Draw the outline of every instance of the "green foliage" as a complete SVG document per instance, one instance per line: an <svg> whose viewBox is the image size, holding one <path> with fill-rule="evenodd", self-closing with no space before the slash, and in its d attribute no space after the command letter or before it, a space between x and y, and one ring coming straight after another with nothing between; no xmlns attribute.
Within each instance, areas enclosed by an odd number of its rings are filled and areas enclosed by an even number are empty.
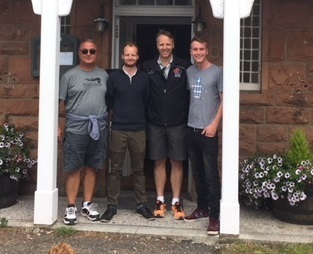
<svg viewBox="0 0 313 254"><path fill-rule="evenodd" d="M293 134L292 138L291 139L291 146L286 155L286 163L290 165L291 166L297 166L301 161L305 161L308 160L313 162L313 155L310 149L309 143L307 139L306 134L301 130L296 130Z"/></svg>
<svg viewBox="0 0 313 254"><path fill-rule="evenodd" d="M58 236L62 237L71 236L75 234L78 231L73 228L67 227L60 227L55 230L57 231L55 231Z"/></svg>
<svg viewBox="0 0 313 254"><path fill-rule="evenodd" d="M8 225L8 221L5 217L1 217L0 220L0 228L7 227Z"/></svg>

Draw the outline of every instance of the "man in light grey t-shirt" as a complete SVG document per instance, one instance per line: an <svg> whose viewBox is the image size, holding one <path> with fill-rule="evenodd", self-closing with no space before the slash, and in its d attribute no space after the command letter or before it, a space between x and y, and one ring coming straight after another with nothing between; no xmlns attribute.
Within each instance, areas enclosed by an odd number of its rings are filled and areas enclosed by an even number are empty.
<svg viewBox="0 0 313 254"><path fill-rule="evenodd" d="M59 142L63 142L64 158L64 170L67 174L66 185L66 191L68 202L63 221L67 225L75 225L77 222L77 215L76 201L80 185L81 176L83 176L83 200L82 204L81 215L93 221L100 219L100 215L95 208L96 204L92 202L93 195L96 182L97 171L104 168L106 158L108 129L107 126L107 107L105 99L107 88L107 84L108 75L104 70L99 68L95 64L97 53L97 47L93 41L87 40L80 44L78 55L79 53L80 64L67 72L62 76L60 84L59 95L60 102L64 104L66 116L65 128L59 128Z"/></svg>
<svg viewBox="0 0 313 254"><path fill-rule="evenodd" d="M191 166L197 194L197 207L190 215L185 217L184 221L189 222L209 218L209 225L206 232L210 235L215 235L219 233L219 221L221 189L217 160L218 156L218 138L217 131L222 118L222 102L223 80L222 69L207 60L208 52L208 45L205 39L194 37L191 42L190 52L194 60L194 64L187 69L188 85L190 92L190 103L188 119L187 140L188 153L191 161Z"/></svg>

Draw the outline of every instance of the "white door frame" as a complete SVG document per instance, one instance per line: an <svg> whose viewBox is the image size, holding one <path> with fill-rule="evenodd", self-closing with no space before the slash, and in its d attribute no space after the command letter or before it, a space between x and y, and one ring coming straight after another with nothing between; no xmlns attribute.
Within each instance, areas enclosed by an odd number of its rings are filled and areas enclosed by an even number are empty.
<svg viewBox="0 0 313 254"><path fill-rule="evenodd" d="M113 5L113 15L112 22L113 20L112 28L113 26L112 45L112 57L111 64L112 68L119 68L118 64L119 62L120 54L119 50L120 44L119 40L120 36L120 16L132 16L137 17L135 16L148 17L154 16L163 17L190 17L191 20L193 20L195 11L194 3L190 6L179 6L175 7L169 6L129 6L125 7ZM190 37L192 37L193 32L193 28L191 25L191 33Z"/></svg>

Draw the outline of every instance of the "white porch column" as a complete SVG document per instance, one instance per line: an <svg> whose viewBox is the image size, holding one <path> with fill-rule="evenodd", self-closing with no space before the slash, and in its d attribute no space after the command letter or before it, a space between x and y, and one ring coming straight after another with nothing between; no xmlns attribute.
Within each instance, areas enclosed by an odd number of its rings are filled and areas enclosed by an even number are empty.
<svg viewBox="0 0 313 254"><path fill-rule="evenodd" d="M220 234L239 235L240 227L240 209L238 200L239 152L239 99L240 89L239 85L240 59L240 18L249 17L254 0L208 0L211 5L214 18L224 18L224 47L223 64L224 68L223 75L224 86L223 93L223 131L222 154L222 191L220 219Z"/></svg>
<svg viewBox="0 0 313 254"><path fill-rule="evenodd" d="M224 42L223 69L224 76L223 79L223 131L222 154L222 193L220 219L220 234L228 234L239 235L239 231L240 209L238 199L238 169L239 147L239 87L240 37L240 0L224 0Z"/></svg>
<svg viewBox="0 0 313 254"><path fill-rule="evenodd" d="M58 102L59 80L59 62L60 40L60 21L59 14L67 15L65 8L71 7L72 0L60 0L56 1L38 0L32 0L34 12L41 15L40 73L39 113L38 148L37 189L35 193L34 216L34 224L52 225L57 219L58 207L58 189L56 188L57 164L57 140L58 118Z"/></svg>

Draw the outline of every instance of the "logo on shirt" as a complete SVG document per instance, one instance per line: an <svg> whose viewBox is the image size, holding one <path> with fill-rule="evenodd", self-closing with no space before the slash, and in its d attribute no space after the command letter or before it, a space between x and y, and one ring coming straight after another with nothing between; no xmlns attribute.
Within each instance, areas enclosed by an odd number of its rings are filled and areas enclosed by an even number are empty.
<svg viewBox="0 0 313 254"><path fill-rule="evenodd" d="M191 86L193 88L192 93L193 91L193 97L196 99L201 99L201 97L202 91L206 92L206 91L203 87L201 82L201 78L199 77L198 77L194 80L196 80L196 84Z"/></svg>
<svg viewBox="0 0 313 254"><path fill-rule="evenodd" d="M181 76L182 71L178 68L176 68L173 70L174 76L175 77L180 78Z"/></svg>
<svg viewBox="0 0 313 254"><path fill-rule="evenodd" d="M101 83L101 79L99 78L87 78L84 80L91 81L98 81L96 82Z"/></svg>
<svg viewBox="0 0 313 254"><path fill-rule="evenodd" d="M94 87L101 86L101 78L97 77L98 78L86 78L84 84L83 82L83 86L86 88L89 88Z"/></svg>

